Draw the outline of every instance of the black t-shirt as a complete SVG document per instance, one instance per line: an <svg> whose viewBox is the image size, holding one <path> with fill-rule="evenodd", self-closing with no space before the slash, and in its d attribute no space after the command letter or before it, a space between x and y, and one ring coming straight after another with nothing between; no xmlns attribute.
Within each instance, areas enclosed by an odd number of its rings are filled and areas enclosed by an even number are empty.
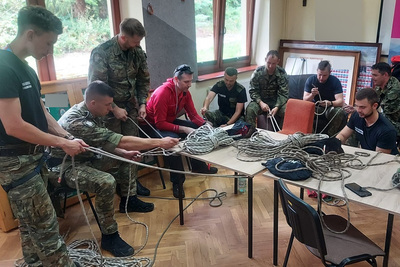
<svg viewBox="0 0 400 267"><path fill-rule="evenodd" d="M396 139L397 133L394 127L388 120L385 116L380 113L377 121L372 125L368 127L366 125L365 118L360 118L357 112L354 112L348 122L347 126L351 129L355 131L357 140L361 143L361 148L370 150L375 151L377 147L384 149L391 149L391 154L395 155L398 154L396 143Z"/></svg>
<svg viewBox="0 0 400 267"><path fill-rule="evenodd" d="M44 132L48 132L48 126L46 118L41 105L40 99L41 95L40 93L41 85L35 72L27 63L22 61L10 51L0 50L0 98L19 98L21 107L21 116L23 120L35 126ZM21 140L6 134L4 127L0 120L0 145L26 143Z"/></svg>
<svg viewBox="0 0 400 267"><path fill-rule="evenodd" d="M315 87L317 87L320 95L321 96L317 95L314 97L314 102L316 102L322 100L334 101L335 99L335 95L338 94L343 93L342 85L341 84L340 80L336 77L332 75L330 75L325 83L320 83L317 78L317 75L312 75L314 76L311 76L307 79L305 84L304 91L311 93L311 89Z"/></svg>
<svg viewBox="0 0 400 267"><path fill-rule="evenodd" d="M224 81L219 81L212 87L211 91L218 95L218 101L219 109L225 116L231 117L235 112L237 103L243 103L247 102L247 97L245 88L240 84L236 82L231 90L228 90L226 86ZM244 115L244 107L241 114Z"/></svg>

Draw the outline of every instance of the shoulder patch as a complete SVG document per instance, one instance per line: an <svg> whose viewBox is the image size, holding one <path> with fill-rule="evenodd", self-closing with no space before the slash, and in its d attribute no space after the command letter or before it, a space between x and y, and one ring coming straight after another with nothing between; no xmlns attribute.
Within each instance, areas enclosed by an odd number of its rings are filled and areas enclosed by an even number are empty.
<svg viewBox="0 0 400 267"><path fill-rule="evenodd" d="M85 120L82 122L85 126L89 127L93 127L95 125L94 122L93 122L89 120Z"/></svg>

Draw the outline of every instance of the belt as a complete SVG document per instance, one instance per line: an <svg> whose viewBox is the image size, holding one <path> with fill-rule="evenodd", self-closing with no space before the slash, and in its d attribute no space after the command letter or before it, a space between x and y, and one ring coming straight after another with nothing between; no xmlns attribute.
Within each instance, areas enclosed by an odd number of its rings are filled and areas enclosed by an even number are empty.
<svg viewBox="0 0 400 267"><path fill-rule="evenodd" d="M44 146L40 145L28 144L19 144L17 145L12 145L0 146L0 157L10 156L29 155L40 153L44 152Z"/></svg>
<svg viewBox="0 0 400 267"><path fill-rule="evenodd" d="M39 162L35 169L31 172L17 180L12 182L11 184L6 185L2 185L3 188L6 193L7 193L12 189L18 186L23 184L28 181L35 176L40 173L40 171L43 165L47 160L49 156L47 152L45 152L39 161Z"/></svg>

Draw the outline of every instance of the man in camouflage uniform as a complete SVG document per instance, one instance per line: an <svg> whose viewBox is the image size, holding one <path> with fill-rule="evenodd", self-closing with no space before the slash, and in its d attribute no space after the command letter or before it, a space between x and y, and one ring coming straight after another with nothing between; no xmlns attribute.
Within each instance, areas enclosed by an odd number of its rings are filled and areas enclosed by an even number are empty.
<svg viewBox="0 0 400 267"><path fill-rule="evenodd" d="M389 64L382 62L376 64L371 67L372 77L374 84L376 90L380 99L380 104L383 113L386 117L394 126L397 132L397 146L400 147L400 82L396 78L391 76L391 69Z"/></svg>
<svg viewBox="0 0 400 267"><path fill-rule="evenodd" d="M225 70L224 76L224 80L219 81L214 85L204 101L204 106L200 111L214 127L223 126L229 125L234 123L240 119L244 120L244 103L247 102L247 98L246 91L243 85L236 82L237 78L237 69L230 67ZM218 93L218 101L219 109L215 111L209 111L209 105Z"/></svg>
<svg viewBox="0 0 400 267"><path fill-rule="evenodd" d="M309 77L306 81L304 89L303 100L314 102L316 105L316 113L319 114L314 117L314 126L315 132L321 133L319 132L325 133L332 137L341 131L346 126L346 114L342 107L344 104L343 89L340 80L331 74L331 66L329 61L324 60L319 63L317 70L317 74Z"/></svg>
<svg viewBox="0 0 400 267"><path fill-rule="evenodd" d="M96 193L96 208L101 226L102 238L101 247L118 257L133 255L134 249L120 238L116 222L114 218L114 196L116 183L121 184L121 199L119 207L119 212L124 212L127 201L127 212L151 212L154 208L154 204L144 202L137 198L135 179L131 184L131 192L128 192L129 184L129 174L126 173L126 169L117 169L122 162L108 158L100 158L90 152L86 152L75 158L76 165L74 170L69 162L62 168L66 171L62 176L69 187L76 188L76 182L80 190ZM114 94L110 86L100 81L93 81L85 91L85 100L69 109L59 120L59 124L76 137L81 138L94 147L100 147L107 151L129 159L135 159L139 154L138 150L160 147L167 149L173 147L180 141L176 138L148 139L131 136L124 136L105 128L104 118L112 109L113 98ZM111 175L112 168L117 168L116 172ZM58 155L58 158L63 158L63 155Z"/></svg>
<svg viewBox="0 0 400 267"><path fill-rule="evenodd" d="M73 156L84 151L84 146L88 146L81 140L70 140L63 138L69 134L63 130L46 110L41 98L39 80L34 70L26 63L25 58L32 55L37 61L53 51L53 46L63 29L61 21L49 11L43 8L35 6L29 6L21 9L18 14L18 32L16 37L4 50L0 50L0 183L6 192L14 215L18 219L23 256L26 263L30 266L79 266L69 258L67 248L60 234L56 215L46 188L41 172L45 159L43 146L61 147L68 155Z"/></svg>
<svg viewBox="0 0 400 267"><path fill-rule="evenodd" d="M250 88L249 92L252 100L246 108L246 122L252 125L253 130L256 126L256 122L257 116L265 113L275 117L279 125L282 126L284 115L289 94L288 83L288 77L284 69L278 66L279 60L279 54L276 50L272 50L267 53L265 60L266 64L257 68L253 73L250 80Z"/></svg>
<svg viewBox="0 0 400 267"><path fill-rule="evenodd" d="M145 53L140 46L140 42L145 35L145 30L142 24L137 20L133 18L128 18L120 23L120 33L111 39L95 48L91 53L88 77L89 83L96 80L102 81L108 84L114 91L114 101L111 115L108 117L107 128L115 132L125 135L138 136L138 129L131 119L137 123L138 117L142 118L146 117L146 100L148 96L150 81L150 77L146 60L147 58ZM150 191L144 187L137 180L138 195L150 195ZM132 166L132 176L137 176L137 165ZM121 168L129 169L128 164L122 164Z"/></svg>

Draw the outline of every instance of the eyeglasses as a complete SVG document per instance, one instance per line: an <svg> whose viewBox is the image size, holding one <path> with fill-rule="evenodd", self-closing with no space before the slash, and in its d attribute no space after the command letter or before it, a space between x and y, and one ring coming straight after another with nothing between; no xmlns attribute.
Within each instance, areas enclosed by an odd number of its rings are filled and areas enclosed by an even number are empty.
<svg viewBox="0 0 400 267"><path fill-rule="evenodd" d="M192 71L190 66L186 64L183 64L179 66L175 69L174 74L178 72L186 72L184 71L192 72Z"/></svg>

